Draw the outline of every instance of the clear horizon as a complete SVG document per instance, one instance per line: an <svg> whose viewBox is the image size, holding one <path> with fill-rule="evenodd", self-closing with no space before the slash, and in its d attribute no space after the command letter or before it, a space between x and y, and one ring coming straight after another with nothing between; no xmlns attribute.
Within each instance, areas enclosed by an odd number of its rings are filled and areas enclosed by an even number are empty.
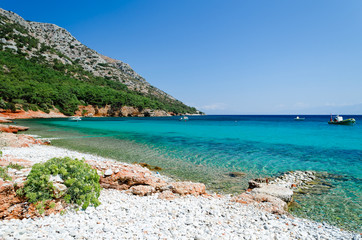
<svg viewBox="0 0 362 240"><path fill-rule="evenodd" d="M53 23L64 28L84 44L102 54L126 62L138 73L154 86L168 93L188 105L194 106L210 115L217 114L263 115L284 114L294 115L321 114L362 114L362 70L361 66L362 44L362 33L359 29L362 24L362 2L356 0L345 2L335 1L256 1L184 1L180 2L160 1L120 1L112 0L105 3L93 1L63 1L59 3L51 3L44 1L15 1L5 0L0 4L1 8L15 12L26 20Z"/></svg>

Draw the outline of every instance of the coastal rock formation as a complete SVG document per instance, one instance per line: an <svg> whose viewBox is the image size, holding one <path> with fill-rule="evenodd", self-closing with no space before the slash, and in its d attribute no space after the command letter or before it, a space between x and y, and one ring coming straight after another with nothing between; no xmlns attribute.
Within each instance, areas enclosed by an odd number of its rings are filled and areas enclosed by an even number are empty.
<svg viewBox="0 0 362 240"><path fill-rule="evenodd" d="M232 198L231 201L240 203L245 204L253 205L255 207L263 210L270 213L282 215L283 214L288 214L287 210L288 209L287 204L287 203L276 197L274 197L268 194L251 194L248 192L246 192Z"/></svg>
<svg viewBox="0 0 362 240"><path fill-rule="evenodd" d="M14 122L6 118L2 117L0 117L0 123L11 123Z"/></svg>
<svg viewBox="0 0 362 240"><path fill-rule="evenodd" d="M86 161L92 166L100 172L105 172L101 176L100 181L101 187L109 189L126 190L130 193L141 196L149 195L153 193L157 193L168 192L163 195L166 198L172 198L176 196L192 195L197 196L206 194L206 190L205 185L201 183L183 182L167 182L158 177L148 169L137 165L129 165L118 163L110 163L106 164L104 163L100 164L93 161ZM168 194L173 192L173 195Z"/></svg>
<svg viewBox="0 0 362 240"><path fill-rule="evenodd" d="M172 192L183 196L184 195L192 195L197 196L206 194L206 190L205 185L201 183L185 182L173 182L175 183L171 183L172 189L171 187Z"/></svg>
<svg viewBox="0 0 362 240"><path fill-rule="evenodd" d="M15 219L34 218L43 216L47 216L51 214L58 213L65 208L65 204L60 201L47 201L43 204L47 207L44 208L44 213L40 214L35 204L27 202L24 198L20 197L16 194L16 191L19 187L19 185L14 185L11 181L4 182L0 180L0 219L4 220L5 219ZM51 202L54 202L54 207L49 207Z"/></svg>
<svg viewBox="0 0 362 240"><path fill-rule="evenodd" d="M172 192L173 191L167 190L165 191L164 191L160 193L159 192L158 198L160 199L169 200L173 200L178 197Z"/></svg>
<svg viewBox="0 0 362 240"><path fill-rule="evenodd" d="M77 111L76 115L89 116L168 116L175 112L179 114L189 113L194 114L202 114L192 107L186 105L164 92L151 85L127 64L121 61L104 56L82 44L64 29L53 24L26 21L18 15L12 12L0 9L0 56L2 64L0 70L4 77L1 81L5 83L5 93L0 98L0 109L10 109L13 115L25 115L17 118L50 117L58 117L53 113L58 110L66 115L72 115ZM36 113L24 114L23 111L41 110L46 113ZM25 95L21 94L21 89L27 89L29 94ZM19 74L27 81L19 81ZM46 67L44 71L38 68ZM136 108L130 109L133 105Z"/></svg>
<svg viewBox="0 0 362 240"><path fill-rule="evenodd" d="M144 196L152 195L151 194L156 192L155 188L151 186L145 185L135 185L137 186L133 186L130 188L131 192L135 195Z"/></svg>
<svg viewBox="0 0 362 240"><path fill-rule="evenodd" d="M29 129L28 127L18 126L12 125L8 125L0 124L0 132L15 133L17 133L19 131L25 131Z"/></svg>
<svg viewBox="0 0 362 240"><path fill-rule="evenodd" d="M289 172L282 175L270 181L270 184L274 184L288 188L292 189L295 188L302 187L306 185L310 182L314 180L315 180L316 176L315 177L315 172L309 171L292 171L294 172Z"/></svg>
<svg viewBox="0 0 362 240"><path fill-rule="evenodd" d="M291 202L292 201L293 191L290 189L286 188L282 186L272 185L266 185L259 188L254 188L251 192L251 194L255 195L266 194L278 198L287 203Z"/></svg>
<svg viewBox="0 0 362 240"><path fill-rule="evenodd" d="M26 199L17 195L16 190L23 187L27 177L31 170L32 162L27 160L21 159L17 159L16 157L5 155L0 160L0 166L4 167L7 166L5 169L7 175L10 180L0 179L0 219L14 219L33 218L42 216L46 216L50 214L59 212L64 209L65 205L62 201L58 200L56 201L46 201L44 211L41 215L37 209L36 204L29 203ZM49 203L53 202L54 207L50 208ZM19 170L19 166L24 167Z"/></svg>
<svg viewBox="0 0 362 240"><path fill-rule="evenodd" d="M33 137L28 135L19 134L15 134L6 132L0 132L0 147L28 147L31 145L35 144L48 145L49 143L45 141L44 142Z"/></svg>
<svg viewBox="0 0 362 240"><path fill-rule="evenodd" d="M7 18L13 23L18 24L28 31L25 33L17 31L12 33L24 37L30 36L38 40L37 46L33 46L27 49L22 46L12 39L0 37L1 49L12 49L16 52L19 51L31 57L39 54L48 61L59 61L64 64L72 65L76 63L84 69L94 75L112 79L123 83L131 90L137 91L143 94L147 94L175 101L176 99L164 92L152 86L142 77L138 74L127 64L119 60L116 60L100 54L84 45L80 42L66 30L54 24L27 21L15 13L0 9L0 16ZM46 47L50 47L56 51L53 51Z"/></svg>
<svg viewBox="0 0 362 240"><path fill-rule="evenodd" d="M293 172L288 172L274 179L270 180L268 178L264 178L254 179L249 181L249 188L246 193L244 193L234 198L233 197L233 201L244 203L254 203L254 201L258 203L257 206L267 211L272 213L285 214L287 210L288 204L292 202L293 198L294 190L301 187L306 186L307 184L315 179L315 173L310 171L295 171Z"/></svg>
<svg viewBox="0 0 362 240"><path fill-rule="evenodd" d="M50 110L49 113L45 113L45 112L39 110L37 111L27 110L29 111L19 110L14 111L8 110L0 109L0 117L3 119L19 119L38 118L59 118L66 117L65 115L61 113L56 109Z"/></svg>
<svg viewBox="0 0 362 240"><path fill-rule="evenodd" d="M123 106L120 108L114 108L110 105L106 105L105 107L101 107L89 105L85 106L79 106L77 111L75 112L75 116L79 116L100 117L105 117L109 116L114 117L152 117L169 116L173 115L173 113L169 113L163 110L141 109L141 110L137 108L128 106Z"/></svg>

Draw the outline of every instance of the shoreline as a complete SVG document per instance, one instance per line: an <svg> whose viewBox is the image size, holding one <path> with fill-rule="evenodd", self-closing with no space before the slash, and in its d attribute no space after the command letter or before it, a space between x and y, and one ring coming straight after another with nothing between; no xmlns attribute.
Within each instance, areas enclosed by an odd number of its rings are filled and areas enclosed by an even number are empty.
<svg viewBox="0 0 362 240"><path fill-rule="evenodd" d="M93 206L84 211L74 212L70 211L63 215L57 214L34 219L20 220L1 220L0 235L5 238L9 237L18 238L27 236L31 238L43 237L50 238L69 238L78 237L90 238L95 236L101 238L121 236L126 239L131 238L193 238L206 239L214 237L221 239L235 238L254 239L270 239L274 238L293 239L298 238L305 239L309 236L313 239L350 239L361 235L347 231L342 231L336 227L324 223L320 223L305 219L292 217L288 214L272 214L260 209L260 204L255 201L251 203L243 200L235 201L235 196L206 194L201 196L186 195L167 200L158 198L162 193L143 194L146 196L138 196L128 190L103 189L100 198L102 204L95 210ZM67 156L99 162L111 162L119 164L131 165L89 154L82 153L57 147L34 144L29 147L9 147L3 148L3 155L14 155L18 158L34 163L44 161L54 157L63 157ZM41 235L24 230L16 230L20 226L24 229L48 229ZM77 229L64 223L75 221ZM167 181L173 181L158 174L156 176ZM125 212L133 212L132 216L124 216ZM120 220L122 227L115 227ZM85 220L92 224L81 224ZM114 218L114 222L106 221ZM265 204L270 208L270 202ZM148 221L154 218L158 221ZM94 234L87 235L90 231Z"/></svg>
<svg viewBox="0 0 362 240"><path fill-rule="evenodd" d="M122 114L114 115L115 114L110 112L110 106L106 106L102 108L100 108L89 105L90 106L79 106L77 111L75 112L73 116L92 118L93 117L166 117L187 115L188 116L202 116L206 114L176 114L172 112L167 112L163 110L144 109L140 112L135 108L126 106L122 107L121 110ZM30 110L26 111L21 109L21 110L12 111L10 110L0 109L0 123L10 123L14 120L19 119L38 119L61 118L68 118L72 116L67 116L60 112L58 109L54 108L49 111L49 113L46 113L40 110L34 111ZM83 116L82 111L85 111L86 110L87 114Z"/></svg>

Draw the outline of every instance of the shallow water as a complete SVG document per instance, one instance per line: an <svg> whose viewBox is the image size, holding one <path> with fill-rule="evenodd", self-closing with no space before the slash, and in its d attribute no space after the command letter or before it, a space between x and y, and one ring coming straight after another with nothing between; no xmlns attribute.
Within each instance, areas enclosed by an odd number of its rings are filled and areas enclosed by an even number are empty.
<svg viewBox="0 0 362 240"><path fill-rule="evenodd" d="M326 191L301 194L296 197L298 206L292 210L295 214L321 221L326 221L344 228L360 231L362 211L361 207L362 139L362 116L344 116L345 118L354 117L358 123L353 126L342 126L328 125L329 116L306 116L306 121L293 121L294 116L191 116L187 122L180 122L177 117L154 118L85 118L81 121L74 122L63 119L18 120L19 124L31 126L31 133L47 137L60 137L53 144L110 157L129 162L144 162L162 167L164 173L183 179L205 182L209 188L223 192L239 192L247 186L247 180L260 176L273 176L289 170L310 170L329 173L324 175L326 183L331 186ZM227 174L233 171L240 171L248 174L243 178L233 178Z"/></svg>

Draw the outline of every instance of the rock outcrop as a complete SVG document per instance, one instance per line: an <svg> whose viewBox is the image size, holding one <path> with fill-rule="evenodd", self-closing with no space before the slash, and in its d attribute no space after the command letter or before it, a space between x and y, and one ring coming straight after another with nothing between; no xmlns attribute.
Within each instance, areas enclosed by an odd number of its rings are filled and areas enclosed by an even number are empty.
<svg viewBox="0 0 362 240"><path fill-rule="evenodd" d="M2 119L19 119L38 118L59 118L66 117L65 115L61 113L56 109L50 110L49 114L39 110L37 111L28 110L30 111L18 110L15 111L0 109L0 116ZM11 121L9 120L6 122Z"/></svg>
<svg viewBox="0 0 362 240"><path fill-rule="evenodd" d="M253 205L255 207L274 214L278 214L280 215L289 213L287 212L288 206L287 208L287 203L276 197L274 197L268 194L250 194L250 192L246 192L232 198L231 201L240 203Z"/></svg>
<svg viewBox="0 0 362 240"><path fill-rule="evenodd" d="M101 107L89 105L85 106L79 106L77 111L75 112L75 116L79 116L100 117L104 117L108 116L115 117L155 117L166 116L170 116L174 113L169 113L163 110L141 109L143 110L141 110L137 108L128 106L124 106L120 108L114 108L110 105L106 105L105 107Z"/></svg>
<svg viewBox="0 0 362 240"><path fill-rule="evenodd" d="M0 132L0 147L29 147L30 145L35 144L48 145L49 143L50 142L42 141L40 140L28 135L19 134L15 134L6 132Z"/></svg>
<svg viewBox="0 0 362 240"><path fill-rule="evenodd" d="M12 125L8 125L0 124L0 132L15 133L17 133L19 131L25 131L29 129L28 127L18 126Z"/></svg>
<svg viewBox="0 0 362 240"><path fill-rule="evenodd" d="M100 180L101 187L109 189L126 190L130 193L142 196L149 195L155 193L163 193L161 198L168 199L172 199L177 196L192 195L196 196L203 195L207 195L205 185L201 183L183 182L170 182L164 180L152 172L148 169L136 164L132 165L119 163L101 163L89 160L87 162L96 169L101 177Z"/></svg>
<svg viewBox="0 0 362 240"><path fill-rule="evenodd" d="M292 172L288 172L276 178L271 180L267 178L263 178L255 179L249 181L249 187L247 191L233 198L232 201L247 204L252 204L259 208L263 209L269 212L279 214L286 214L288 209L288 205L293 201L294 190L306 186L307 184L315 179L315 173L310 171L296 171Z"/></svg>
<svg viewBox="0 0 362 240"><path fill-rule="evenodd" d="M0 219L14 219L33 218L50 215L51 214L58 213L63 210L65 206L64 202L60 201L51 201L49 200L43 203L45 207L44 209L44 213L40 213L37 208L35 204L27 202L25 198L19 197L16 193L16 191L19 187L19 185L14 185L11 181L4 182L0 180ZM49 207L51 202L54 202L54 207Z"/></svg>
<svg viewBox="0 0 362 240"><path fill-rule="evenodd" d="M0 123L11 123L14 122L4 117L0 117Z"/></svg>

